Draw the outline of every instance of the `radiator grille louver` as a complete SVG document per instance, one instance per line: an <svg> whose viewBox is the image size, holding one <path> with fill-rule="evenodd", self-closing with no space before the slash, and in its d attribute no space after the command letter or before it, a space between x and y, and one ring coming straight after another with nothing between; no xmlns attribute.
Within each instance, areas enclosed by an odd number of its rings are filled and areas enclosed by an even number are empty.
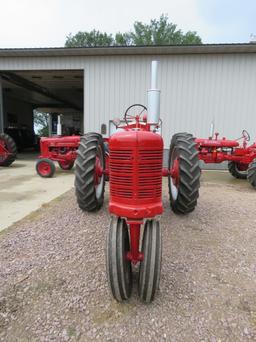
<svg viewBox="0 0 256 342"><path fill-rule="evenodd" d="M110 174L110 189L111 195L117 199L146 200L157 200L161 198L162 186L162 150L139 150L136 153L131 150L110 150L110 160L109 164Z"/></svg>

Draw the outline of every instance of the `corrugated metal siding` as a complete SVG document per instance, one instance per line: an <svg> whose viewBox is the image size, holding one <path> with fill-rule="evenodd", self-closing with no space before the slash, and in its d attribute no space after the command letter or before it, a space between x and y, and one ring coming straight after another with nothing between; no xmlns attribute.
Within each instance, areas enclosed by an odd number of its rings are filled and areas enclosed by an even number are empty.
<svg viewBox="0 0 256 342"><path fill-rule="evenodd" d="M252 137L256 136L255 118L256 110L256 54L245 54L169 55L156 57L160 62L159 86L161 90L161 116L163 120L163 134L166 146L168 146L171 134L181 131L188 131L198 136L208 136L210 123L214 119L216 129L223 135L230 137L238 137L244 128L251 132ZM85 131L99 131L102 123L107 123L114 117L121 117L128 106L133 103L146 103L146 91L149 87L150 77L150 63L154 56L111 56L107 57L58 57L0 58L0 70L85 69L84 85L85 117Z"/></svg>
<svg viewBox="0 0 256 342"><path fill-rule="evenodd" d="M222 135L230 137L238 137L244 128L251 132L252 137L256 136L255 118L256 110L256 54L230 55L166 56L157 58L160 62L159 85L161 89L161 116L163 120L163 136L167 147L170 137L173 133L181 131L188 131L198 136L208 136L211 121L215 120L215 129ZM90 71L90 79L87 86L90 87L89 104L85 104L87 125L86 130L99 130L102 122L108 124L108 120L122 115L126 107L133 103L146 103L146 91L149 86L150 78L150 61L155 57L121 57L95 58L88 61L87 67Z"/></svg>

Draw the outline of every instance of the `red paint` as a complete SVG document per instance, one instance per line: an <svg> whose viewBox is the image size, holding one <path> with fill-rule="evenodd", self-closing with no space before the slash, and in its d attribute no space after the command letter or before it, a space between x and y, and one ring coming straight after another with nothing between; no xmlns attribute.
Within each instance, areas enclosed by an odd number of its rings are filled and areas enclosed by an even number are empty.
<svg viewBox="0 0 256 342"><path fill-rule="evenodd" d="M0 138L0 161L3 162L11 155L13 154L11 153L10 153L6 147L6 145L5 140Z"/></svg>
<svg viewBox="0 0 256 342"><path fill-rule="evenodd" d="M127 255L127 258L134 264L135 264L139 261L142 261L143 259L143 254L140 252L139 251L140 231L140 224L130 224L130 246L131 244L130 250Z"/></svg>
<svg viewBox="0 0 256 342"><path fill-rule="evenodd" d="M51 172L51 168L49 163L43 161L38 164L38 169L39 173L43 176L48 176Z"/></svg>
<svg viewBox="0 0 256 342"><path fill-rule="evenodd" d="M96 186L100 184L101 178L103 174L103 166L102 166L100 158L97 156L96 155L95 166L94 180L95 186Z"/></svg>
<svg viewBox="0 0 256 342"><path fill-rule="evenodd" d="M162 174L163 152L163 141L161 136L152 132L144 130L132 130L117 132L109 138L109 167L110 189L110 200L109 209L112 214L129 219L133 219L152 218L163 213L162 198Z"/></svg>
<svg viewBox="0 0 256 342"><path fill-rule="evenodd" d="M170 174L173 180L174 185L177 187L178 187L179 183L179 162L178 158L176 158L173 163L173 167L170 171Z"/></svg>

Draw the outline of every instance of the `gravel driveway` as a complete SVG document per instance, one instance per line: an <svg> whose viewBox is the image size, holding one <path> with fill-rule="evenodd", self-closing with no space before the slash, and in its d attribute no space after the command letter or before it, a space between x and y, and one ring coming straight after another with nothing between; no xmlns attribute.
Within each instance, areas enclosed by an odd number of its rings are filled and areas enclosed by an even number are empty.
<svg viewBox="0 0 256 342"><path fill-rule="evenodd" d="M105 239L109 218L107 210L107 198L103 209L97 214L84 213L77 207L73 190L67 193L5 231L0 236L0 341L96 341L166 341L243 341L256 340L256 192L244 181L230 180L229 174L223 174L222 179L214 174L204 177L202 184L198 207L193 213L185 217L175 215L170 211L165 182L164 193L165 212L162 218L163 244L163 260L160 290L154 302L148 305L138 302L135 283L132 299L125 304L118 304L109 296L105 271Z"/></svg>

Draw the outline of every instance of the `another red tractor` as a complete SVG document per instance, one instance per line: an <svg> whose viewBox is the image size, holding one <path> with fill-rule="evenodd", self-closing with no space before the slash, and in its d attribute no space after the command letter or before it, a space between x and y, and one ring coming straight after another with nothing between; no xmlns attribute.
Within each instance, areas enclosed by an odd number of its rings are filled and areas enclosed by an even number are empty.
<svg viewBox="0 0 256 342"><path fill-rule="evenodd" d="M196 138L197 147L199 152L199 159L203 160L206 163L221 163L228 160L228 169L232 176L242 179L248 179L249 183L256 189L256 142L248 146L248 141L250 141L249 133L245 129L242 132L242 137L236 140L229 140L224 137L221 139L218 138L219 133L215 133L215 137L206 139ZM238 140L243 139L241 146L238 141Z"/></svg>
<svg viewBox="0 0 256 342"><path fill-rule="evenodd" d="M168 168L163 169L163 138L156 132L159 125L160 92L156 87L157 62L152 62L152 69L151 88L148 92L148 110L145 106L136 104L127 109L124 116L125 125L116 122L117 130L108 140L108 149L106 150L102 136L97 133L88 133L81 137L76 163L75 178L75 184L77 201L80 208L86 211L95 211L101 208L103 204L105 183L106 177L109 177L110 191L109 211L111 216L107 240L106 263L109 286L113 297L118 301L126 300L131 296L132 288L132 265L140 264L138 291L140 299L145 302L151 302L158 288L160 276L162 247L160 223L159 219L163 211L162 196L162 176L168 176L169 182L170 205L175 212L183 214L193 211L197 203L199 192L200 169L196 144L192 135L185 133L175 134L171 141ZM142 241L140 246L141 228L144 227ZM147 111L147 115L142 115L143 111Z"/></svg>
<svg viewBox="0 0 256 342"><path fill-rule="evenodd" d="M14 141L9 135L4 133L0 133L0 166L5 166L5 167L9 166L15 161L17 153L17 150L16 145Z"/></svg>
<svg viewBox="0 0 256 342"><path fill-rule="evenodd" d="M77 156L77 151L81 136L59 136L50 138L46 137L42 137L40 140L40 151L41 153L36 163L36 170L38 174L42 177L46 177L48 178L53 176L55 172L55 168L54 161L57 161L62 170L71 170L74 164L75 160Z"/></svg>

